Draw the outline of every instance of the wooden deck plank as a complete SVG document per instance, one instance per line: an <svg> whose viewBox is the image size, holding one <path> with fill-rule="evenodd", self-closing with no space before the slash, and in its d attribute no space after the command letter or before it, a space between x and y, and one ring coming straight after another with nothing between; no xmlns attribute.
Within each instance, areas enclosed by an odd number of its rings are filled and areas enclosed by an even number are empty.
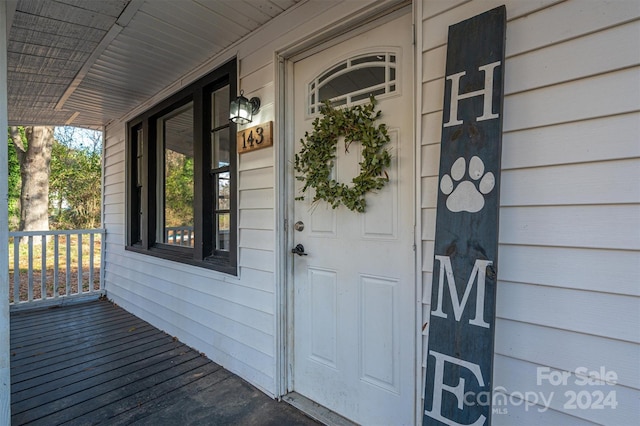
<svg viewBox="0 0 640 426"><path fill-rule="evenodd" d="M40 397L40 402L48 402L60 397L65 396L73 392L73 385L81 383L88 387L120 377L152 364L172 358L187 348L183 344L172 342L145 352L145 358L133 362L131 357L122 358L109 363L97 365L59 378L12 394L14 413L23 411L34 406L36 397ZM26 403L27 399L32 401Z"/></svg>
<svg viewBox="0 0 640 426"><path fill-rule="evenodd" d="M215 369L210 372L206 369L213 369L216 364L211 365L205 365L201 369L195 370L191 376L195 379L181 387L174 387L170 390L166 389L173 383L168 383L161 385L140 393L130 398L119 401L106 407L99 413L91 413L94 415L99 415L101 419L107 416L109 425L128 425L139 421L147 417L152 413L168 407L174 406L176 401L180 401L185 393L190 394L204 392L208 387L218 385L233 375L226 369ZM202 375L196 378L197 373Z"/></svg>
<svg viewBox="0 0 640 426"><path fill-rule="evenodd" d="M12 349L13 356L19 356L20 359L13 365L15 366L43 362L58 355L81 350L95 346L96 342L104 344L114 340L119 340L124 336L131 335L131 329L137 329L141 331L144 329L149 330L151 327L136 319L128 319L102 326L102 328L95 328L90 330L86 330L84 334L73 333L56 335L56 339L44 340L36 344L32 344Z"/></svg>
<svg viewBox="0 0 640 426"><path fill-rule="evenodd" d="M24 340L20 342L16 342L11 346L11 351L16 353L20 351L50 349L51 345L56 345L57 347L72 346L75 344L74 340L79 339L93 339L97 333L110 333L112 329L121 328L129 329L143 323L139 319L133 318L120 318L112 320L100 322L90 326L80 326L73 330L69 324L64 330L52 331L45 333L38 333L30 340ZM65 327L60 324L60 328Z"/></svg>
<svg viewBox="0 0 640 426"><path fill-rule="evenodd" d="M74 422L81 424L88 421L94 422L103 421L108 424L112 424L113 418L124 412L136 411L144 403L165 397L170 394L175 396L175 390L191 386L194 382L200 381L205 377L213 377L217 384L232 374L213 363L207 362L185 374L180 374L163 381L158 382L154 380L143 383L138 382L136 387L130 389L133 392L125 396L117 390L105 394L93 401L93 405L89 407L83 406L83 410L90 408L97 408L75 418ZM142 411L147 412L146 406Z"/></svg>
<svg viewBox="0 0 640 426"><path fill-rule="evenodd" d="M12 390L12 425L107 424L193 424L314 425L318 424L288 404L274 401L252 386L172 337L106 301L95 301L60 308L12 313L11 320L12 356L11 362Z"/></svg>
<svg viewBox="0 0 640 426"><path fill-rule="evenodd" d="M92 314L86 314L78 317L68 316L63 316L56 319L48 319L44 317L35 321L27 323L22 327L11 330L16 336L16 343L23 344L27 341L33 341L37 335L47 336L51 334L58 334L74 330L80 330L83 328L98 326L108 321L116 321L124 319L130 319L130 316L121 313L117 311L113 313L102 311L96 311ZM20 332L25 329L34 334L21 335Z"/></svg>
<svg viewBox="0 0 640 426"><path fill-rule="evenodd" d="M104 383L96 383L96 386L86 388L83 384L75 384L66 392L70 394L49 402L42 403L27 411L11 416L21 422L32 422L33 426L38 424L47 425L56 424L74 419L79 416L95 410L118 399L128 396L153 385L157 381L163 381L184 374L208 362L193 350L192 353L183 357L181 361L167 362L147 367L138 371L127 377L123 377Z"/></svg>
<svg viewBox="0 0 640 426"><path fill-rule="evenodd" d="M15 337L12 342L12 347L17 345L22 346L33 344L43 338L48 339L52 339L58 336L73 333L77 333L81 334L86 330L92 328L98 328L107 323L131 320L139 320L128 315L124 314L120 310L111 312L103 310L93 310L91 313L82 315L74 318L73 315L60 316L56 318L49 319L44 316L40 316L37 320L26 323L24 327L17 327L11 331ZM22 333L22 330L28 330L30 333Z"/></svg>
<svg viewBox="0 0 640 426"><path fill-rule="evenodd" d="M102 363L123 357L128 357L143 350L136 350L140 346L145 346L145 349L165 343L167 340L159 340L166 335L154 329L150 329L140 333L132 334L129 339L123 339L97 346L82 353L71 353L55 358L40 366L23 366L24 368L17 367L15 374L12 369L12 384L18 384L26 380L49 375L57 371L68 371L67 369L79 366L83 367L88 363L94 365L96 361Z"/></svg>
<svg viewBox="0 0 640 426"><path fill-rule="evenodd" d="M63 307L59 307L44 309L19 311L11 313L11 323L10 328L12 332L17 333L15 337L20 338L20 329L27 329L30 331L34 331L33 327L36 326L45 328L54 326L60 323L66 323L66 321L77 321L83 319L89 320L101 313L112 311L101 306L84 307L80 304ZM125 315L127 314L120 311L119 314Z"/></svg>

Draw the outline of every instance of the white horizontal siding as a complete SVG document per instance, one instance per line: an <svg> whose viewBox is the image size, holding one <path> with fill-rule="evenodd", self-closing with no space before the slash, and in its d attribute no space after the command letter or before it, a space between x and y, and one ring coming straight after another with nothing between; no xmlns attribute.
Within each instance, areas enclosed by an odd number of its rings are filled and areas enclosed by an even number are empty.
<svg viewBox="0 0 640 426"><path fill-rule="evenodd" d="M556 392L550 408L508 405L508 413L493 415L493 424L632 424L639 418L640 374L640 209L640 8L634 0L591 2L572 1L464 1L446 2L424 0L421 5L421 75L420 168L423 293L423 324L428 323L433 260L446 49L448 26L505 3L507 8L504 123L501 184L496 335L494 386L503 386L511 396L528 391ZM575 410L565 407L565 390L586 390L580 387L554 389L536 386L537 367L547 367L571 373L570 383L575 383L575 369L583 366L595 371L601 366L618 374L618 384L600 389L617 393L619 406L614 410ZM425 352L428 329L422 332Z"/></svg>
<svg viewBox="0 0 640 426"><path fill-rule="evenodd" d="M639 298L610 294L604 291L599 292L560 288L551 286L543 286L500 281L499 290L500 298L510 302L497 305L496 313L498 317L510 319L516 321L550 327L555 327L561 324L563 330L630 342L636 344L640 343L640 313L638 309ZM544 306L544 315L540 315L540 306ZM626 315L618 315L622 311ZM616 321L610 320L616 317Z"/></svg>
<svg viewBox="0 0 640 426"><path fill-rule="evenodd" d="M504 110L504 132L508 131L545 126L562 123L581 121L604 116L628 113L637 111L640 97L640 86L638 82L638 75L640 66L582 79L574 82L563 83L553 86L548 86L535 91L521 92L505 97ZM509 80L509 73L504 77ZM512 75L511 79L518 79Z"/></svg>
<svg viewBox="0 0 640 426"><path fill-rule="evenodd" d="M498 317L496 323L495 353L521 360L565 371L573 372L579 366L591 366L595 369L602 365L602 351L612 352L606 363L607 369L615 371L621 384L628 387L635 387L640 379L640 373L637 367L637 358L634 353L635 343L618 340L604 336L595 337L591 335L582 333L574 333L568 334L562 329L524 323ZM522 378L535 381L536 376ZM502 291L502 284L497 291Z"/></svg>
<svg viewBox="0 0 640 426"><path fill-rule="evenodd" d="M245 190L256 189L273 188L273 182L274 178L273 167L261 167L263 168L251 169L245 169L239 172L239 190ZM273 148L261 149L261 153L271 159L273 155Z"/></svg>
<svg viewBox="0 0 640 426"><path fill-rule="evenodd" d="M640 235L633 231L640 229L640 204L627 205L558 206L550 207L502 207L500 213L500 243L516 244L558 246L635 250L640 249Z"/></svg>
<svg viewBox="0 0 640 426"><path fill-rule="evenodd" d="M274 217L274 213L273 209L261 208L263 209L245 209L239 211L239 224L240 228L262 229L267 230L273 230Z"/></svg>
<svg viewBox="0 0 640 426"><path fill-rule="evenodd" d="M239 194L239 205L240 209L263 209L272 207L272 203L274 198L274 188L263 188L261 189L257 189L241 190ZM248 224L244 223L247 227Z"/></svg>
<svg viewBox="0 0 640 426"><path fill-rule="evenodd" d="M640 143L637 143L640 132L640 112L635 112L627 114L602 117L580 122L581 124L569 123L530 129L508 132L503 135L503 145L502 162L503 170L518 168L578 163L583 162L593 163L599 161L635 158L640 157ZM562 146L561 150L556 148Z"/></svg>
<svg viewBox="0 0 640 426"><path fill-rule="evenodd" d="M600 292L604 291L611 294L619 294L635 296L640 296L640 285L632 277L640 277L640 252L628 250L614 250L583 248L516 245L502 244L499 249L500 278L506 281L555 286ZM539 268L528 267L528 265L544 265Z"/></svg>
<svg viewBox="0 0 640 426"><path fill-rule="evenodd" d="M640 192L640 158L604 162L582 163L574 165L563 165L514 170L503 170L502 174L500 200L502 206L553 205L618 204L636 203Z"/></svg>

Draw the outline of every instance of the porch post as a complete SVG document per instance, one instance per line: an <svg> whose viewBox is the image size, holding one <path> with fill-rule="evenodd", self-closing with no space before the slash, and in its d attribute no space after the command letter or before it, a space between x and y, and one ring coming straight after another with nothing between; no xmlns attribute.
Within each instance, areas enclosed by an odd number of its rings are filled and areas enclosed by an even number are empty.
<svg viewBox="0 0 640 426"><path fill-rule="evenodd" d="M0 150L0 243L3 247L8 248L8 173L7 130L8 126L7 101L7 46L8 24L7 5L6 1L0 1L0 129L4 135L4 143ZM0 256L0 424L10 425L10 347L9 290L8 257L4 250L0 250L4 255Z"/></svg>

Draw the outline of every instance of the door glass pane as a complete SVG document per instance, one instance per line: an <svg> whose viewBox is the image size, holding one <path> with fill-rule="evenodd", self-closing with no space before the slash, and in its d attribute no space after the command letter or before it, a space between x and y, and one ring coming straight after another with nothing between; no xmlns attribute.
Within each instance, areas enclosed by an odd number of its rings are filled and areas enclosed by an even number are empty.
<svg viewBox="0 0 640 426"><path fill-rule="evenodd" d="M346 60L345 62L331 69L318 78L318 82L320 83L329 78L335 74L347 68L347 65Z"/></svg>
<svg viewBox="0 0 640 426"><path fill-rule="evenodd" d="M314 114L318 111L321 104L325 101L330 101L332 106L350 105L368 99L371 95L384 96L396 92L396 85L391 83L395 82L397 74L396 55L388 52L376 53L358 56L342 61L338 64L333 66L313 79L308 86L308 113Z"/></svg>
<svg viewBox="0 0 640 426"><path fill-rule="evenodd" d="M164 145L163 194L164 208L158 210L163 212L163 233L161 241L165 243L184 246L193 246L194 211L193 207L194 197L193 108L193 103L189 104L167 115L159 120L159 134Z"/></svg>
<svg viewBox="0 0 640 426"><path fill-rule="evenodd" d="M386 59L386 55L382 54L377 55L365 56L364 56L354 59L351 61L351 65L357 65L365 63L367 63L384 62Z"/></svg>
<svg viewBox="0 0 640 426"><path fill-rule="evenodd" d="M385 83L385 67L371 67L356 69L348 73L341 75L326 82L319 90L319 94L320 100L328 100L343 94L353 93L365 89Z"/></svg>

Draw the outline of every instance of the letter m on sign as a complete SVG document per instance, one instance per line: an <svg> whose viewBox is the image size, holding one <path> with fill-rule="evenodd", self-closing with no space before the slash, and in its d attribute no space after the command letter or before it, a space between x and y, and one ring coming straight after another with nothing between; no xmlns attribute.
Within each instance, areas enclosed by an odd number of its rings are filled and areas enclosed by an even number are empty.
<svg viewBox="0 0 640 426"><path fill-rule="evenodd" d="M445 278L445 273L454 314L456 321L460 321L473 286L477 276L477 292L475 306L475 317L468 322L471 324L489 329L489 325L484 319L485 282L486 270L493 262L488 260L476 260L473 269L466 286L461 301L458 294L451 262L449 257L436 255L435 258L440 262L440 266L438 290L436 309L432 311L432 315L444 318L448 318L446 313L443 310L443 289Z"/></svg>
<svg viewBox="0 0 640 426"><path fill-rule="evenodd" d="M503 82L506 8L502 6L449 27L444 96L433 271L426 365L423 425L489 425L491 420L491 405L478 403L474 396L485 395L491 401L496 289L497 281L498 232L503 102Z"/></svg>

